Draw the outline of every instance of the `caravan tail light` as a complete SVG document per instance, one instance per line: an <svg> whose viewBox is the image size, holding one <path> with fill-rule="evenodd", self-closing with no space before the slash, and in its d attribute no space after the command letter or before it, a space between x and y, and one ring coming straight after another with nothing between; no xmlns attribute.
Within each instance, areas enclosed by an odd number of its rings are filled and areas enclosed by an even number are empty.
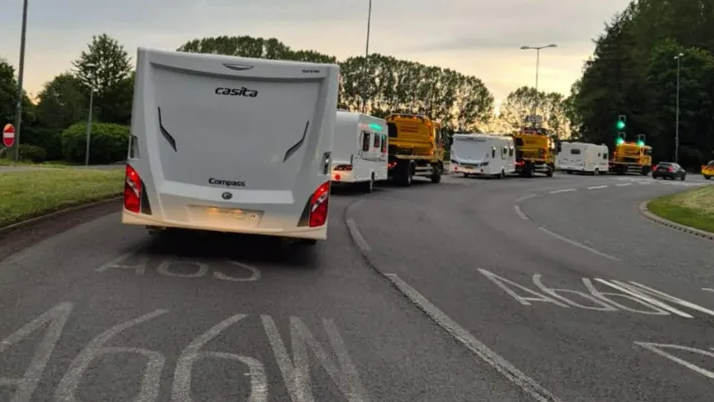
<svg viewBox="0 0 714 402"><path fill-rule="evenodd" d="M125 171L124 203L124 208L129 211L135 213L139 213L141 209L142 182L137 172L127 163Z"/></svg>
<svg viewBox="0 0 714 402"><path fill-rule="evenodd" d="M390 170L395 167L397 163L396 161L393 161L388 163L388 169Z"/></svg>
<svg viewBox="0 0 714 402"><path fill-rule="evenodd" d="M351 165L338 165L332 170L339 171L351 171L353 170L353 166Z"/></svg>
<svg viewBox="0 0 714 402"><path fill-rule="evenodd" d="M322 226L326 223L328 216L329 197L330 189L330 182L328 181L319 186L312 195L309 202L309 227L318 227Z"/></svg>

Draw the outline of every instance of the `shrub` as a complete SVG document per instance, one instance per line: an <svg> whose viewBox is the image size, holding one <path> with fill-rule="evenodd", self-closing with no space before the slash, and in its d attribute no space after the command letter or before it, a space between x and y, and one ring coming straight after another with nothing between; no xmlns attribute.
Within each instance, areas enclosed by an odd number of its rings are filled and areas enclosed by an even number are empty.
<svg viewBox="0 0 714 402"><path fill-rule="evenodd" d="M45 161L47 157L47 151L42 147L34 145L28 144L21 144L19 150L19 159L22 161L27 161L36 163L40 163Z"/></svg>
<svg viewBox="0 0 714 402"><path fill-rule="evenodd" d="M95 164L111 163L124 160L126 159L129 135L130 131L129 127L115 124L105 123L96 123L92 125L92 130L90 142L90 163ZM64 157L68 162L79 163L84 162L85 158L86 142L86 123L76 123L65 130L62 134L62 149Z"/></svg>
<svg viewBox="0 0 714 402"><path fill-rule="evenodd" d="M35 126L28 126L27 128L23 127L21 135L21 144L34 145L45 149L46 155L46 160L59 160L63 159L61 136L61 129L42 128Z"/></svg>

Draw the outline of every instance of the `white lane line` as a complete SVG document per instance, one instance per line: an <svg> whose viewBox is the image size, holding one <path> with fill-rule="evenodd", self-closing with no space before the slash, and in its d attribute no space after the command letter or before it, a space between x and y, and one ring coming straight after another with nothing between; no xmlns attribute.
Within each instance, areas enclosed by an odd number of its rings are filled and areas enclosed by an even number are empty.
<svg viewBox="0 0 714 402"><path fill-rule="evenodd" d="M371 248L362 235L357 226L354 220L350 218L346 220L346 224L349 232L350 232L358 247L364 252L370 252Z"/></svg>
<svg viewBox="0 0 714 402"><path fill-rule="evenodd" d="M411 286L394 274L384 274L398 289L440 326L482 360L494 368L505 377L539 402L561 402L563 401L522 372L475 337L450 318Z"/></svg>
<svg viewBox="0 0 714 402"><path fill-rule="evenodd" d="M631 186L633 184L631 183L619 183L621 184L616 184L617 187Z"/></svg>
<svg viewBox="0 0 714 402"><path fill-rule="evenodd" d="M639 181L638 183L642 185L648 185L654 183L651 181Z"/></svg>
<svg viewBox="0 0 714 402"><path fill-rule="evenodd" d="M560 235L550 231L547 228L539 227L538 229L560 240L572 245L609 259L615 261L620 261L619 259L610 255L601 252L573 240L564 237Z"/></svg>
<svg viewBox="0 0 714 402"><path fill-rule="evenodd" d="M561 190L555 190L548 192L551 194L555 194L569 192L573 192L577 190L575 189L563 189Z"/></svg>
<svg viewBox="0 0 714 402"><path fill-rule="evenodd" d="M710 288L702 288L703 291L712 292L714 293L714 289Z"/></svg>
<svg viewBox="0 0 714 402"><path fill-rule="evenodd" d="M602 185L598 186L595 186L587 187L588 190L592 190L599 189L608 188L608 185Z"/></svg>
<svg viewBox="0 0 714 402"><path fill-rule="evenodd" d="M530 194L516 200L516 203L519 203L527 199L528 199L532 198L536 196L536 194Z"/></svg>
<svg viewBox="0 0 714 402"><path fill-rule="evenodd" d="M521 209L519 205L514 205L514 209L516 213L521 219L525 220L529 220L529 219Z"/></svg>

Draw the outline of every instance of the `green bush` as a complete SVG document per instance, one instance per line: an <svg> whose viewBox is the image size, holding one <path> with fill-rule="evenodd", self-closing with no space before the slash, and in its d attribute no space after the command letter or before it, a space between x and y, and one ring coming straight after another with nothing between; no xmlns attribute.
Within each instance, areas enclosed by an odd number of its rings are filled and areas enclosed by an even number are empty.
<svg viewBox="0 0 714 402"><path fill-rule="evenodd" d="M103 164L126 160L128 143L130 130L128 126L106 123L96 123L92 125L92 130L90 144L90 164ZM86 142L86 123L76 123L65 130L62 134L62 150L64 157L68 162L79 163L84 162L85 158Z"/></svg>
<svg viewBox="0 0 714 402"><path fill-rule="evenodd" d="M46 155L46 160L59 160L63 159L61 136L61 129L42 128L37 126L23 127L21 137L21 144L34 145L45 149Z"/></svg>
<svg viewBox="0 0 714 402"><path fill-rule="evenodd" d="M19 150L19 159L22 161L37 163L41 163L47 160L47 151L42 147L34 145L28 144L21 144Z"/></svg>

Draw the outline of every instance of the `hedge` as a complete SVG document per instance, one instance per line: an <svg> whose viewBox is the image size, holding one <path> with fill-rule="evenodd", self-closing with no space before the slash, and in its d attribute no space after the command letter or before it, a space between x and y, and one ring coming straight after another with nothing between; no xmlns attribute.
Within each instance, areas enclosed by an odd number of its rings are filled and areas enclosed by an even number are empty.
<svg viewBox="0 0 714 402"><path fill-rule="evenodd" d="M47 160L47 151L42 147L36 145L26 144L21 144L19 150L19 160L27 162L40 163Z"/></svg>
<svg viewBox="0 0 714 402"><path fill-rule="evenodd" d="M105 164L125 160L127 155L128 142L130 130L128 126L124 126L110 123L93 123L90 144L90 164ZM74 163L81 163L85 161L86 139L86 123L76 123L65 130L62 134L62 150L65 160Z"/></svg>

